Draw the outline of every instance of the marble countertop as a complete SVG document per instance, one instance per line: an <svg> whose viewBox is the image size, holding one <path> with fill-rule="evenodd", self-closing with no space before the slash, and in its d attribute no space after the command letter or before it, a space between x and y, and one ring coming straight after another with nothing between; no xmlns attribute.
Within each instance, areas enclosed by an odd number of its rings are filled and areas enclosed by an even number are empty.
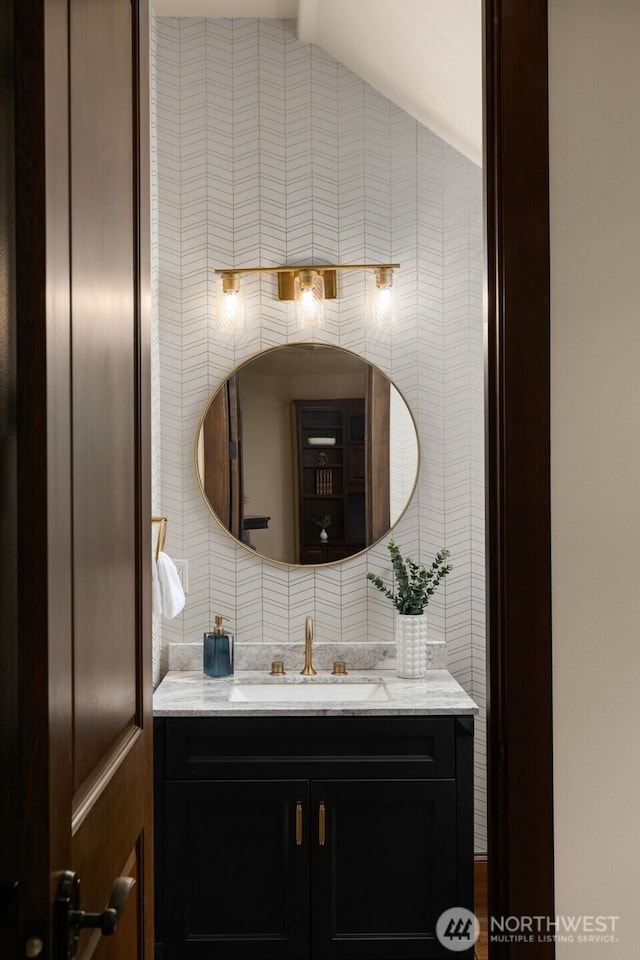
<svg viewBox="0 0 640 960"><path fill-rule="evenodd" d="M424 678L416 680L399 679L394 671L351 671L345 677L335 677L323 672L312 678L291 674L281 677L271 677L264 672L248 671L237 672L233 677L218 679L208 678L199 671L172 671L167 674L155 692L153 701L154 717L197 716L268 716L413 715L472 715L478 713L478 707L446 669L428 670ZM360 682L372 680L384 681L389 699L384 701L349 702L298 701L270 702L228 702L235 682L294 683L330 683Z"/></svg>

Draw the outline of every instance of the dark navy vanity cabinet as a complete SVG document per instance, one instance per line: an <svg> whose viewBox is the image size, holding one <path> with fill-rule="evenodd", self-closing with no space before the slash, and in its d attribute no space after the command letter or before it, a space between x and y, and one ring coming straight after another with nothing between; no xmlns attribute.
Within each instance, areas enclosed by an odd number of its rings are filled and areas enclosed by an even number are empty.
<svg viewBox="0 0 640 960"><path fill-rule="evenodd" d="M473 718L469 716L318 716L252 717L173 717L156 719L156 935L158 960L428 960L452 956L437 940L434 927L440 914L451 906L473 907L472 771ZM473 948L455 954L471 959Z"/></svg>

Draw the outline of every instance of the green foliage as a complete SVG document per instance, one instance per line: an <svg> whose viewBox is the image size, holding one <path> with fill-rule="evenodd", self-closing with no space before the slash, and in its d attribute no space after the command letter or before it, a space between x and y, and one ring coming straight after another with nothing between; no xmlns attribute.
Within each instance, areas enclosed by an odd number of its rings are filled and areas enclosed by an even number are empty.
<svg viewBox="0 0 640 960"><path fill-rule="evenodd" d="M367 572L367 579L390 599L400 614L417 615L422 614L440 583L452 571L452 566L444 563L449 555L449 550L444 548L437 552L430 568L422 567L410 558L403 559L395 542L391 539L388 544L394 575L396 591L390 590L380 577L371 572Z"/></svg>
<svg viewBox="0 0 640 960"><path fill-rule="evenodd" d="M330 515L325 515L324 517L318 518L312 518L312 522L322 529L325 529L332 524L332 519Z"/></svg>

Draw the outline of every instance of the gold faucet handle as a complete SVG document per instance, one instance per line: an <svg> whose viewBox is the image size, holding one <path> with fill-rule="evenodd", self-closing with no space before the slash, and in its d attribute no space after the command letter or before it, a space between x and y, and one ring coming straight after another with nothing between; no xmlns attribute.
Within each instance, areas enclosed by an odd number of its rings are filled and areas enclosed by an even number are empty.
<svg viewBox="0 0 640 960"><path fill-rule="evenodd" d="M332 675L340 676L341 675L347 675L346 665L345 661L335 661L333 665Z"/></svg>
<svg viewBox="0 0 640 960"><path fill-rule="evenodd" d="M279 675L285 675L284 664L282 660L272 661L270 675L274 676Z"/></svg>

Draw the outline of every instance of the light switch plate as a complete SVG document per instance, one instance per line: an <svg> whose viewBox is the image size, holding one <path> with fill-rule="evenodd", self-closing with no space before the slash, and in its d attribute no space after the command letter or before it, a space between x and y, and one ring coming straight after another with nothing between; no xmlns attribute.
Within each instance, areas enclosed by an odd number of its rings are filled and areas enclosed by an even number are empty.
<svg viewBox="0 0 640 960"><path fill-rule="evenodd" d="M189 593L189 561L185 559L176 559L174 562L179 577L185 594Z"/></svg>

